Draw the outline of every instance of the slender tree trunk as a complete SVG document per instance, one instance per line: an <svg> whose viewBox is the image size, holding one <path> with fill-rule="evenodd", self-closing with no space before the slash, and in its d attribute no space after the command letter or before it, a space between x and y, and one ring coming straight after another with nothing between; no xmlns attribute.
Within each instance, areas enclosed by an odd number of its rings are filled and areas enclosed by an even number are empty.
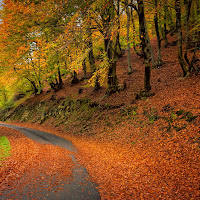
<svg viewBox="0 0 200 200"><path fill-rule="evenodd" d="M99 79L98 75L97 74L95 81L95 90L99 90L101 87L98 79Z"/></svg>
<svg viewBox="0 0 200 200"><path fill-rule="evenodd" d="M129 35L130 27L130 14L128 4L128 0L126 0L126 6L125 4L126 8L127 20L127 46L128 60L128 74L131 74L132 72L131 62L130 47Z"/></svg>
<svg viewBox="0 0 200 200"><path fill-rule="evenodd" d="M198 0L196 0L196 6L197 6L197 19L200 19L200 2ZM199 29L197 30L197 47L200 44L200 30ZM197 21L197 20L196 20ZM198 22L197 22L198 23Z"/></svg>
<svg viewBox="0 0 200 200"><path fill-rule="evenodd" d="M157 39L157 61L156 66L158 67L162 65L163 63L161 55L161 40L159 31L158 20L158 15L157 11L158 13L157 6L157 0L154 0L155 10L154 23L155 21L155 27Z"/></svg>
<svg viewBox="0 0 200 200"><path fill-rule="evenodd" d="M58 81L59 79L58 86L58 90L62 89L63 87L63 83L61 75L60 68L58 66Z"/></svg>
<svg viewBox="0 0 200 200"><path fill-rule="evenodd" d="M187 64L186 63L183 58L182 42L182 38L181 21L181 9L180 0L175 0L175 4L176 16L176 24L177 32L177 36L178 44L177 42L178 54L178 59L181 66L183 72L183 76L185 77L189 75L189 68Z"/></svg>
<svg viewBox="0 0 200 200"><path fill-rule="evenodd" d="M41 58L39 54L38 67L39 67L38 78L38 87L41 94L43 92L42 88L41 77Z"/></svg>
<svg viewBox="0 0 200 200"><path fill-rule="evenodd" d="M95 66L95 61L93 51L93 47L92 36L92 32L90 28L91 26L91 20L89 23L88 33L89 35L89 40L88 44L89 48L89 54L88 52L90 66L93 73L96 69Z"/></svg>
<svg viewBox="0 0 200 200"><path fill-rule="evenodd" d="M152 59L150 59L152 63L152 67L155 67L156 66L154 54L151 44L151 43L147 29L146 23L146 19L145 22L146 35L148 42L148 44L149 48L148 46L150 54L151 58Z"/></svg>
<svg viewBox="0 0 200 200"><path fill-rule="evenodd" d="M144 4L143 0L137 0L138 6L139 21L140 29L140 35L142 44L142 48L144 55L145 70L144 85L144 89L147 93L148 92L152 89L151 88L150 80L151 76L150 58L149 42L147 34L147 32L145 24L144 6Z"/></svg>
<svg viewBox="0 0 200 200"><path fill-rule="evenodd" d="M117 0L117 23L118 25L117 30L118 28L117 33L115 46L115 50L117 57L122 57L122 51L120 41L120 34L119 36L120 28L120 0Z"/></svg>
<svg viewBox="0 0 200 200"><path fill-rule="evenodd" d="M164 5L164 34L165 48L169 45L168 39L167 36L167 7L168 6Z"/></svg>
<svg viewBox="0 0 200 200"><path fill-rule="evenodd" d="M132 23L133 35L133 46L135 53L139 56L143 58L143 54L138 52L137 47L136 49L135 38L135 25L133 15L133 9L131 6L131 19Z"/></svg>
<svg viewBox="0 0 200 200"><path fill-rule="evenodd" d="M172 19L172 13L171 9L167 8L167 11L170 22L169 27L170 25L170 29L172 32L175 28L176 27Z"/></svg>
<svg viewBox="0 0 200 200"><path fill-rule="evenodd" d="M92 34L91 27L91 20L89 20L89 26L88 30L89 36L89 43L88 41L89 51L88 55L89 59L90 67L91 69L93 74L96 70L95 61L93 50ZM98 77L96 77L95 82L95 90L98 90L100 88L100 84L98 82ZM87 78L86 73L86 67L85 58L83 64L84 77L85 79Z"/></svg>
<svg viewBox="0 0 200 200"><path fill-rule="evenodd" d="M39 56L39 60L38 64L39 72L38 74L35 67L35 63L33 61L31 54L29 54L30 58L29 56L31 63L31 65L33 69L35 76L36 81L35 84L35 85L38 85L37 89L37 93L42 93L43 92L42 89L42 85L40 79L41 81L40 74L40 58ZM38 84L36 84L37 83L38 81Z"/></svg>
<svg viewBox="0 0 200 200"><path fill-rule="evenodd" d="M84 77L82 78L86 79L87 78L86 67L86 63L84 58L82 65L84 74Z"/></svg>
<svg viewBox="0 0 200 200"><path fill-rule="evenodd" d="M34 94L37 94L38 92L38 88L37 88L35 83L32 81L31 83L33 86L34 90Z"/></svg>
<svg viewBox="0 0 200 200"><path fill-rule="evenodd" d="M89 61L92 72L94 72L96 70L94 56L93 52L93 48L91 45L91 49L89 51Z"/></svg>
<svg viewBox="0 0 200 200"><path fill-rule="evenodd" d="M109 36L106 34L104 40L105 52L107 53L107 57L111 60L113 55L112 52L112 47L111 49L112 42Z"/></svg>
<svg viewBox="0 0 200 200"><path fill-rule="evenodd" d="M164 3L164 11L166 14L166 22L168 22L169 28L170 29L169 32L175 32L176 28L176 27L172 18L172 12L170 7L169 9L168 0L165 0Z"/></svg>
<svg viewBox="0 0 200 200"><path fill-rule="evenodd" d="M175 28L174 21L173 23L172 16L172 12L170 8L170 7L169 3L170 4L168 0L163 0L159 1L161 2L164 9L164 29L166 33L166 37L168 33L173 31L174 33ZM165 43L167 47L168 43L167 38L164 37L165 40L166 38L166 43ZM169 27L169 31L167 31L167 24Z"/></svg>
<svg viewBox="0 0 200 200"><path fill-rule="evenodd" d="M30 79L29 77L23 76L23 78L27 79L31 84L34 90L34 93L35 95L38 94L39 91L35 82ZM19 75L16 68L14 66L14 71Z"/></svg>
<svg viewBox="0 0 200 200"><path fill-rule="evenodd" d="M196 1L197 9L197 19L200 19L200 2L198 0ZM199 49L200 45L200 31L198 28L197 33L197 46ZM197 23L199 23L198 20L197 21L196 19Z"/></svg>
<svg viewBox="0 0 200 200"><path fill-rule="evenodd" d="M37 94L38 94L39 91L34 81L31 80L27 77L25 77L31 84L33 87L35 96Z"/></svg>
<svg viewBox="0 0 200 200"><path fill-rule="evenodd" d="M195 43L194 51L191 63L192 63L193 67L195 66L193 64L198 60L196 52L198 47L200 46L200 30L197 30L193 36ZM200 19L200 2L198 1L196 1L197 14L196 19ZM200 69L196 68L195 67L195 71L200 71ZM198 20L195 21L198 23ZM195 24L196 26L199 24Z"/></svg>
<svg viewBox="0 0 200 200"><path fill-rule="evenodd" d="M190 72L196 69L195 68L193 65L193 60L191 60L191 63L188 57L189 41L190 34L189 33L189 19L191 11L192 0L186 0L184 1L186 10L186 16L185 31L185 47L184 58L187 63L189 66L189 70Z"/></svg>
<svg viewBox="0 0 200 200"><path fill-rule="evenodd" d="M196 53L198 45L197 41L195 44L194 51L192 58L191 63L195 71L199 71L198 68L195 67L194 64L197 60L198 62L197 56L196 58Z"/></svg>

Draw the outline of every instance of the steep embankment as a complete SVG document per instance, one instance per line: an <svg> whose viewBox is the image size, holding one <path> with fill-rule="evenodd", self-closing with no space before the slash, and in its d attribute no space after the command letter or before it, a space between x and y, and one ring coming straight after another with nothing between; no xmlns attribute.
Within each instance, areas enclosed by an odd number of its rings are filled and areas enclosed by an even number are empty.
<svg viewBox="0 0 200 200"><path fill-rule="evenodd" d="M25 125L51 132L71 140L79 148L79 157L81 161L86 167L93 179L99 186L102 199L200 199L200 194L199 190L200 144L200 86L199 75L189 77L185 79L181 78L182 73L176 57L176 47L170 46L162 50L164 65L159 69L152 69L152 93L156 94L148 98L135 99L136 94L142 89L143 81L144 67L141 59L132 52L132 66L134 70L134 74L128 75L126 70L127 62L126 57L119 59L117 70L119 82L126 82L127 88L123 91L104 98L105 87L96 92L90 88L84 87L85 83L82 82L70 88L70 80L66 80L64 89L56 93L49 92L30 99L13 110L1 115L1 120L14 120ZM83 91L80 95L78 91L81 87ZM169 39L172 44L174 38L172 37ZM155 47L155 40L152 45Z"/></svg>

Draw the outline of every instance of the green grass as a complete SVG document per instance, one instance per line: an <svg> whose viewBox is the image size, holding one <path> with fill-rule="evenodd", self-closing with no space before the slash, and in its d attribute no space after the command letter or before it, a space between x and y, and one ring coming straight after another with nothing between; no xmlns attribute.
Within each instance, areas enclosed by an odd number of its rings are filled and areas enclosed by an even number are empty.
<svg viewBox="0 0 200 200"><path fill-rule="evenodd" d="M11 148L10 143L6 136L0 136L0 162L4 160L6 159L4 158L11 156L11 151L10 153Z"/></svg>

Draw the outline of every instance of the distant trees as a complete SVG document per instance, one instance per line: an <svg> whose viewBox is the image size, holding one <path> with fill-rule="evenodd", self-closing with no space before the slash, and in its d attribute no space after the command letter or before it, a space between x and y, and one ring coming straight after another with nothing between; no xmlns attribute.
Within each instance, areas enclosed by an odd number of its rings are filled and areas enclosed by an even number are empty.
<svg viewBox="0 0 200 200"><path fill-rule="evenodd" d="M176 21L177 37L178 58L183 71L183 75L184 77L188 76L191 72L196 71L198 70L193 65L195 61L197 46L199 46L199 41L200 37L199 32L197 29L199 29L200 25L199 12L199 1L197 0L184 0L183 2L179 0L175 0ZM188 49L193 50L194 53L192 58L190 62L188 55ZM185 26L184 35L185 35L185 39L183 39L182 30L182 24L186 25ZM182 21L182 13L183 9L185 12L184 21ZM183 41L185 42L185 46L184 55L183 54Z"/></svg>

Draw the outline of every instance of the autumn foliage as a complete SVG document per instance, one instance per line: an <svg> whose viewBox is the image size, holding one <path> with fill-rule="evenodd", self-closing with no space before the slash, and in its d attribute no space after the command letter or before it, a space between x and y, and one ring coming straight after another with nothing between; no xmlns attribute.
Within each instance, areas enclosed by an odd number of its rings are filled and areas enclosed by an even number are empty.
<svg viewBox="0 0 200 200"><path fill-rule="evenodd" d="M164 67L160 69L153 69L153 79L157 83L152 85L155 95L148 98L143 98L139 100L132 100L135 96L130 92L139 90L142 83L138 77L142 76L144 68L141 68L133 74L127 75L123 66L127 61L125 57L121 58L120 63L117 67L118 76L126 80L128 84L128 88L124 91L106 98L99 100L99 96L103 96L105 91L102 90L97 93L89 89L79 96L89 95L93 101L99 102L101 106L105 105L104 110L102 106L86 124L84 120L65 125L63 124L58 128L53 127L57 119L51 118L46 121L44 125L23 123L22 125L53 133L72 141L79 150L77 157L80 161L87 169L93 181L97 182L102 199L197 199L200 197L199 190L199 136L199 116L200 110L198 97L200 89L199 76L194 76L187 79L181 79L181 70L178 65L178 61L173 53L175 50L175 46L170 46L165 51L162 58L165 62ZM55 99L62 99L67 93L75 99L79 88L84 83L80 83L72 88L68 86L56 94ZM51 97L53 93L36 97L32 97L28 104L39 101L51 102ZM142 65L142 59L139 59L133 52L132 59L137 63L133 69L137 70L138 65ZM118 105L124 105L119 108L114 108ZM173 42L174 36L168 41ZM66 126L67 132L63 130ZM78 122L79 126L75 126Z"/></svg>
<svg viewBox="0 0 200 200"><path fill-rule="evenodd" d="M200 38L199 31L199 1L195 0L181 1L177 0L163 1L110 1L106 0L90 1L36 1L23 1L5 0L4 10L0 13L3 19L0 35L0 59L2 91L1 96L7 102L14 93L25 93L31 90L37 94L20 100L13 109L7 109L0 114L2 120L16 120L14 123L37 129L43 130L63 137L71 141L79 150L76 156L89 172L92 180L96 182L102 199L200 199L199 183L200 153L200 101L199 60L200 56L199 45ZM30 169L35 169L35 176L40 178L40 173L45 171L46 175L58 172L59 178L67 181L70 177L72 164L64 149L47 145L38 144L24 137L21 133L16 132L12 133L6 129L2 129L2 135L7 136L11 143L12 149L12 157L8 157L4 165L0 167L0 171L3 175L0 179L0 183L3 189L14 188L11 184L22 177L24 173ZM42 166L43 162L47 162L54 167ZM130 46L130 53L124 49ZM144 88L148 80L149 88ZM128 72L128 63L132 69ZM7 103L2 106L9 107Z"/></svg>

